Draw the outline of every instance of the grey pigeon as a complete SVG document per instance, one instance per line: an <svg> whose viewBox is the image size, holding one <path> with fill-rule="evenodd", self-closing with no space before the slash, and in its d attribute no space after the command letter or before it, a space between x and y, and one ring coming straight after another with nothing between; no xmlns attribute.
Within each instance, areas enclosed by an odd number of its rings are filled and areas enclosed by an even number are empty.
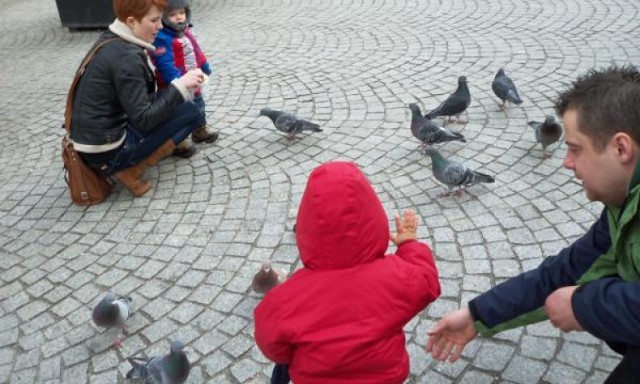
<svg viewBox="0 0 640 384"><path fill-rule="evenodd" d="M287 134L287 139L292 140L296 137L294 136L302 131L323 132L319 125L300 118L291 113L269 109L270 108L263 108L260 112L260 116L266 116L270 118L277 129Z"/></svg>
<svg viewBox="0 0 640 384"><path fill-rule="evenodd" d="M534 121L529 121L527 124L535 130L535 137L537 142L541 143L543 150L543 154L545 158L549 157L552 155L546 151L547 146L559 141L562 136L563 132L562 126L557 122L555 116L546 114L544 122Z"/></svg>
<svg viewBox="0 0 640 384"><path fill-rule="evenodd" d="M461 114L467 109L470 104L471 100L469 89L467 84L467 80L465 76L460 76L458 79L458 86L455 92L446 99L436 108L424 116L430 120L439 116L447 116L451 122L451 116L455 116L458 121L465 123L459 119Z"/></svg>
<svg viewBox="0 0 640 384"><path fill-rule="evenodd" d="M419 106L415 103L410 103L409 107L412 113L411 129L413 136L422 142L421 148L429 145L451 141L457 141L466 142L466 141L463 135L457 132L449 130L445 128L437 126L433 121L423 117Z"/></svg>
<svg viewBox="0 0 640 384"><path fill-rule="evenodd" d="M446 159L433 147L427 147L425 153L431 157L433 173L436 179L447 186L448 192L441 195L444 196L450 195L454 187L460 187L454 194L458 195L463 192L463 188L479 183L494 183L495 179L491 176L474 171L462 164Z"/></svg>
<svg viewBox="0 0 640 384"><path fill-rule="evenodd" d="M154 356L145 359L132 357L127 359L133 368L126 374L126 379L142 379L145 383L158 384L180 384L186 382L190 372L191 366L184 351L184 345L181 341L173 340L170 345L170 353L162 357Z"/></svg>
<svg viewBox="0 0 640 384"><path fill-rule="evenodd" d="M503 110L505 107L507 102L513 103L517 105L524 103L523 102L518 93L515 85L511 79L506 75L503 68L500 68L497 73L492 83L492 88L497 97L502 100L502 104L500 104L500 110Z"/></svg>
<svg viewBox="0 0 640 384"><path fill-rule="evenodd" d="M130 297L118 296L113 292L109 290L102 299L94 308L92 314L93 321L97 326L108 329L118 328L122 330L124 337L128 332L128 328L125 323L132 311L131 306L132 299ZM114 347L118 348L122 346L122 340L119 334L118 334L113 344Z"/></svg>
<svg viewBox="0 0 640 384"><path fill-rule="evenodd" d="M267 261L268 262L264 262L261 268L254 276L252 283L252 287L254 291L260 294L265 294L274 287L278 285L286 280L286 273L283 271L278 271L271 267L271 263Z"/></svg>

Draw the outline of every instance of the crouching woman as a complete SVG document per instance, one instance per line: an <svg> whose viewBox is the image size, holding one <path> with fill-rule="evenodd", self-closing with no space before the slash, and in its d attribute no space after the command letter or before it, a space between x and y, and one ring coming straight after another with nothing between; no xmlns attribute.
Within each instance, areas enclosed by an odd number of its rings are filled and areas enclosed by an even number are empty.
<svg viewBox="0 0 640 384"><path fill-rule="evenodd" d="M204 125L205 117L192 101L195 89L206 79L199 68L186 73L161 92L157 91L156 82L146 51L154 49L152 43L162 26L161 19L166 0L114 0L114 10L117 18L99 38L96 45L108 40L98 51L78 82L72 110L71 139L76 150L87 164L105 176L117 179L135 196L141 196L151 189L151 182L140 179L144 170L158 163L164 157L181 149L175 146L184 140L193 130Z"/></svg>

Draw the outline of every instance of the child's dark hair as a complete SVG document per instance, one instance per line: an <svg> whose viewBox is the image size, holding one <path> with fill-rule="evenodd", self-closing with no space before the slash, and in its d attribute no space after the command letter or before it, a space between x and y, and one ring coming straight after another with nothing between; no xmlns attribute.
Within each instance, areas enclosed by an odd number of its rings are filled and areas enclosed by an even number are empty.
<svg viewBox="0 0 640 384"><path fill-rule="evenodd" d="M640 73L637 68L631 65L621 66L614 65L605 69L596 70L592 69L584 75L579 76L569 89L560 94L555 104L555 109L558 115L562 116L567 110L574 110L578 112L578 128L584 134L590 137L596 150L602 150L614 134L618 132L624 132L630 135L636 143L640 146Z"/></svg>

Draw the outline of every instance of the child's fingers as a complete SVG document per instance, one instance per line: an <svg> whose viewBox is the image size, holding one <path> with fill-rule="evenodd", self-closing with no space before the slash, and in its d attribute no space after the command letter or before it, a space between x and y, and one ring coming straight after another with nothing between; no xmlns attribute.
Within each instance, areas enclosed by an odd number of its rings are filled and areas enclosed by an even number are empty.
<svg viewBox="0 0 640 384"><path fill-rule="evenodd" d="M402 220L398 214L395 214L395 219L396 229L398 233L403 229L404 225L404 224Z"/></svg>
<svg viewBox="0 0 640 384"><path fill-rule="evenodd" d="M406 209L404 215L404 220L406 225L417 225L417 223L418 219L416 214L415 211L414 211L410 209Z"/></svg>

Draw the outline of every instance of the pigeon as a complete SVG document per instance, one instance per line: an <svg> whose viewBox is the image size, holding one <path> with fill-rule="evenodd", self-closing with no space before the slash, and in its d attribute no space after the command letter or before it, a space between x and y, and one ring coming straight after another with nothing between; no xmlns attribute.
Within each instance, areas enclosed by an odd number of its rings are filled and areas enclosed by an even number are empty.
<svg viewBox="0 0 640 384"><path fill-rule="evenodd" d="M556 120L555 116L546 114L544 122L534 121L529 121L528 125L534 129L536 141L542 144L544 157L547 158L552 155L546 151L547 146L559 141L563 133L562 127Z"/></svg>
<svg viewBox="0 0 640 384"><path fill-rule="evenodd" d="M428 147L424 152L431 157L433 173L436 179L444 184L448 187L448 192L441 195L439 197L450 195L453 187L460 187L455 193L457 195L462 194L463 188L479 183L494 183L495 179L491 176L474 171L462 164L446 159L433 147Z"/></svg>
<svg viewBox="0 0 640 384"><path fill-rule="evenodd" d="M521 99L513 82L505 73L503 68L500 68L497 73L492 83L492 88L497 97L502 100L502 104L500 104L500 110L504 110L507 102L513 103L517 105L522 104L523 100Z"/></svg>
<svg viewBox="0 0 640 384"><path fill-rule="evenodd" d="M254 291L260 294L265 294L273 288L286 280L286 272L281 270L282 271L278 271L272 267L269 261L263 263L261 268L254 276L252 282L252 286Z"/></svg>
<svg viewBox="0 0 640 384"><path fill-rule="evenodd" d="M128 332L128 327L125 323L132 311L131 306L132 299L130 297L118 296L113 292L109 291L98 304L94 307L92 315L93 322L98 326L108 329L117 328L121 328L123 333L123 338ZM119 348L122 346L122 339L119 334L118 334L113 344L114 347Z"/></svg>
<svg viewBox="0 0 640 384"><path fill-rule="evenodd" d="M436 108L424 116L430 120L439 116L447 116L451 122L451 116L456 116L456 118L459 122L466 123L466 121L459 120L461 114L467 109L470 104L471 100L469 89L467 85L467 80L465 76L460 76L458 79L458 86L455 92L446 99Z"/></svg>
<svg viewBox="0 0 640 384"><path fill-rule="evenodd" d="M322 132L322 130L319 125L297 117L293 114L281 111L278 111L267 108L260 109L260 116L266 116L270 118L278 130L287 134L287 139L292 141L295 137L295 135L303 131Z"/></svg>
<svg viewBox="0 0 640 384"><path fill-rule="evenodd" d="M412 113L411 130L414 137L421 141L421 147L423 148L433 144L451 141L457 141L466 142L466 141L463 135L457 132L438 126L430 120L423 117L419 107L416 103L410 103L409 107Z"/></svg>
<svg viewBox="0 0 640 384"><path fill-rule="evenodd" d="M141 358L131 357L127 358L132 367L130 371L126 374L126 379L142 379L145 383L156 384L180 384L186 382L190 372L191 366L184 351L184 345L181 341L175 340L170 342L170 353L162 357L154 356L145 359Z"/></svg>

